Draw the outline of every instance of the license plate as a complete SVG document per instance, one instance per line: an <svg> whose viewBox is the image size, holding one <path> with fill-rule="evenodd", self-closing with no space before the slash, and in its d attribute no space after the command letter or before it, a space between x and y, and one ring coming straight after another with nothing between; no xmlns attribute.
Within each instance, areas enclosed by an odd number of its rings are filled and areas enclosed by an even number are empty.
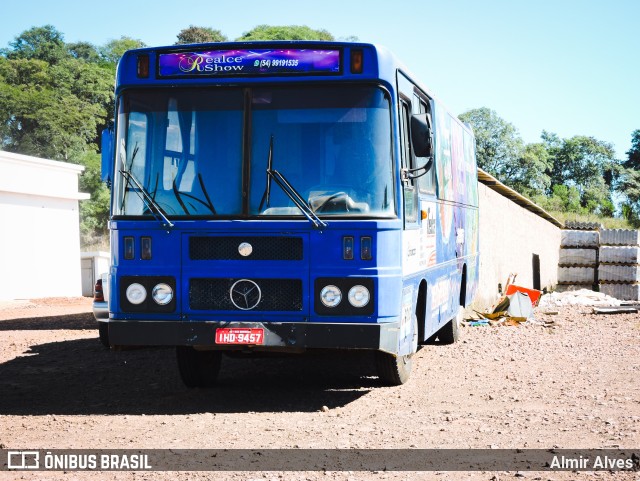
<svg viewBox="0 0 640 481"><path fill-rule="evenodd" d="M215 344L243 344L262 345L264 342L264 329L260 328L216 328Z"/></svg>

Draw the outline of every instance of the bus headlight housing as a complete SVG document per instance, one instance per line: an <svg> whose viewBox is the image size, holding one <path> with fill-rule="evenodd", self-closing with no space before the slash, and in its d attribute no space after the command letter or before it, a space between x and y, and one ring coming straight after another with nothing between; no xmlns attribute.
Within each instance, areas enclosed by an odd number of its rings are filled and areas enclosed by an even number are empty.
<svg viewBox="0 0 640 481"><path fill-rule="evenodd" d="M321 290L320 295L320 299L322 303L327 307L335 307L339 305L342 299L342 294L339 288L333 285L327 285Z"/></svg>
<svg viewBox="0 0 640 481"><path fill-rule="evenodd" d="M117 279L118 285L117 289L118 295L114 296L114 300L119 299L117 310L128 313L173 313L176 309L176 281L174 277L170 276L122 276Z"/></svg>
<svg viewBox="0 0 640 481"><path fill-rule="evenodd" d="M374 278L370 277L319 277L314 280L314 312L321 316L352 316L367 317L375 315L376 303L376 287Z"/></svg>
<svg viewBox="0 0 640 481"><path fill-rule="evenodd" d="M168 284L164 283L160 283L155 286L152 291L152 297L155 302L159 305L163 306L169 304L173 298L173 290Z"/></svg>
<svg viewBox="0 0 640 481"><path fill-rule="evenodd" d="M369 290L365 287L361 285L355 285L349 290L348 295L348 299L350 304L356 308L360 308L366 306L369 302L370 298L370 294Z"/></svg>
<svg viewBox="0 0 640 481"><path fill-rule="evenodd" d="M126 297L129 302L134 305L138 305L143 303L147 296L147 292L145 288L142 284L138 283L132 283L127 287L126 292Z"/></svg>

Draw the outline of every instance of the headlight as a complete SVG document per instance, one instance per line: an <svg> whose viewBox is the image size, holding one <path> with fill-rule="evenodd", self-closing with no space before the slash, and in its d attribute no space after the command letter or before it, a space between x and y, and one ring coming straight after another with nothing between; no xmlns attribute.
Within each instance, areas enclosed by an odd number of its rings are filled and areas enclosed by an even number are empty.
<svg viewBox="0 0 640 481"><path fill-rule="evenodd" d="M321 290L320 295L321 302L327 307L335 307L341 302L342 294L339 288L333 285L327 285Z"/></svg>
<svg viewBox="0 0 640 481"><path fill-rule="evenodd" d="M160 305L166 305L170 303L173 298L173 290L169 285L164 283L160 283L155 286L152 291L152 297L155 302Z"/></svg>
<svg viewBox="0 0 640 481"><path fill-rule="evenodd" d="M131 304L138 305L144 302L147 296L147 292L144 286L138 283L132 283L127 287L126 291L126 295L127 299Z"/></svg>
<svg viewBox="0 0 640 481"><path fill-rule="evenodd" d="M370 298L370 294L369 290L365 287L361 285L355 285L349 290L348 297L349 303L353 306L359 308L366 306L369 302Z"/></svg>

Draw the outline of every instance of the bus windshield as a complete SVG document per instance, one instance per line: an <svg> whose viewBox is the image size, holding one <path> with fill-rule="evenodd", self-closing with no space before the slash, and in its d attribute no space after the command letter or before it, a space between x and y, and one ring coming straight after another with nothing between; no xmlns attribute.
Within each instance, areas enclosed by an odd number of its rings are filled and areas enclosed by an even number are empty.
<svg viewBox="0 0 640 481"><path fill-rule="evenodd" d="M119 100L117 138L117 172L114 199L114 216L153 216L158 209L169 217L248 217L303 216L302 211L268 174L269 168L280 173L318 216L395 217L392 159L390 101L387 93L379 87L364 85L230 88L191 88L126 90Z"/></svg>

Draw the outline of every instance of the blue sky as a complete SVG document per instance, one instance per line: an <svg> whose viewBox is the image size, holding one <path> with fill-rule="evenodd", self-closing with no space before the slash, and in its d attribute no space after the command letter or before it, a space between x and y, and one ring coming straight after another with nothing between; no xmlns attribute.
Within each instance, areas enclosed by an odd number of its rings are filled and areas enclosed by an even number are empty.
<svg viewBox="0 0 640 481"><path fill-rule="evenodd" d="M640 1L636 0L325 0L317 2L275 0L199 1L195 0L165 1L112 0L94 3L74 0L23 0L4 3L0 20L0 47L4 47L19 34L30 27L51 24L64 34L66 42L87 41L100 45L124 35L140 39L150 46L173 44L179 31L193 24L218 29L232 39L260 24L281 25L306 25L327 30L337 37L355 36L362 41L382 44L396 53L405 63L453 113L458 114L471 108L488 107L516 126L525 142L537 142L543 129L565 137L588 135L614 144L620 159L630 147L631 133L640 126Z"/></svg>

